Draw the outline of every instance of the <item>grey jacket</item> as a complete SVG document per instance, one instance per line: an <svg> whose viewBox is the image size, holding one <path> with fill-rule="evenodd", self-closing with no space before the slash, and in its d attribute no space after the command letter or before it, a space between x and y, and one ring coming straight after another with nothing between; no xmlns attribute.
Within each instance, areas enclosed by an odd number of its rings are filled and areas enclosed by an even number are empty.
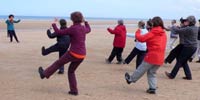
<svg viewBox="0 0 200 100"><path fill-rule="evenodd" d="M198 31L198 27L194 26L186 26L188 27L180 28L176 27L172 27L172 30L174 30L176 34L181 34L184 39L183 38L183 42L184 46L189 47L197 47L197 43Z"/></svg>

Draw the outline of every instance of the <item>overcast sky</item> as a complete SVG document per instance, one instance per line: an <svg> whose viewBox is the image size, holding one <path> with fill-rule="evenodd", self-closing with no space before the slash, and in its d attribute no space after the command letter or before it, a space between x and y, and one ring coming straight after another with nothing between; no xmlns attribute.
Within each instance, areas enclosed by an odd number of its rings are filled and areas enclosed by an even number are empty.
<svg viewBox="0 0 200 100"><path fill-rule="evenodd" d="M161 16L162 18L171 19L176 18L185 17L189 15L194 15L198 18L200 18L200 0L1 0L0 5L0 15L6 15L10 14L32 16L69 16L70 13L74 11L79 11L83 12L84 16L89 17L97 17L124 18L150 18L154 16Z"/></svg>

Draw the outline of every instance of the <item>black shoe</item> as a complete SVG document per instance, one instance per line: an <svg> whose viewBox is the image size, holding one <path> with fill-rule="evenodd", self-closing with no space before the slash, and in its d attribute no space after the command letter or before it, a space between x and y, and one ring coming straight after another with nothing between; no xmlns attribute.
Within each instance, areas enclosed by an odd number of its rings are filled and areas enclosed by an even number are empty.
<svg viewBox="0 0 200 100"><path fill-rule="evenodd" d="M69 91L68 94L75 96L79 95L78 94L78 92L73 92Z"/></svg>
<svg viewBox="0 0 200 100"><path fill-rule="evenodd" d="M107 64L111 64L111 62L107 59L105 59L105 61Z"/></svg>
<svg viewBox="0 0 200 100"><path fill-rule="evenodd" d="M165 75L170 79L174 79L171 75L170 73L166 72L165 71Z"/></svg>
<svg viewBox="0 0 200 100"><path fill-rule="evenodd" d="M197 62L196 60L196 63L200 63L200 58Z"/></svg>
<svg viewBox="0 0 200 100"><path fill-rule="evenodd" d="M156 94L156 89L148 89L146 92L150 94Z"/></svg>
<svg viewBox="0 0 200 100"><path fill-rule="evenodd" d="M45 47L43 46L41 50L42 51L42 55L45 56L46 55L45 51Z"/></svg>
<svg viewBox="0 0 200 100"><path fill-rule="evenodd" d="M127 84L131 84L132 82L130 80L130 75L127 73L125 73L125 77Z"/></svg>
<svg viewBox="0 0 200 100"><path fill-rule="evenodd" d="M41 79L44 79L45 78L44 71L42 67L39 67L38 71Z"/></svg>
<svg viewBox="0 0 200 100"><path fill-rule="evenodd" d="M193 58L191 58L187 61L192 62L193 60Z"/></svg>
<svg viewBox="0 0 200 100"><path fill-rule="evenodd" d="M190 77L183 77L184 80L192 80L192 78Z"/></svg>
<svg viewBox="0 0 200 100"><path fill-rule="evenodd" d="M164 60L164 63L167 64L169 62L166 60Z"/></svg>
<svg viewBox="0 0 200 100"><path fill-rule="evenodd" d="M119 65L124 63L122 62L124 61L121 61L116 63L117 64L119 64Z"/></svg>
<svg viewBox="0 0 200 100"><path fill-rule="evenodd" d="M60 70L59 69L58 74L64 74L64 71Z"/></svg>

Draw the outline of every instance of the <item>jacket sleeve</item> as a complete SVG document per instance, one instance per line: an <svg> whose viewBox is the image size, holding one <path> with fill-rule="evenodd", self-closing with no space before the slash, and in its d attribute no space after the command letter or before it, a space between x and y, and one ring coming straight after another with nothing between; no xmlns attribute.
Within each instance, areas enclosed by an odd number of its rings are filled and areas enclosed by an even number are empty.
<svg viewBox="0 0 200 100"><path fill-rule="evenodd" d="M90 33L91 32L91 28L87 21L85 23L85 29L86 27L85 31L86 33Z"/></svg>
<svg viewBox="0 0 200 100"><path fill-rule="evenodd" d="M118 27L117 27L113 30L109 28L107 29L109 33L110 32L112 34L117 34L115 35L120 34L120 29L119 31Z"/></svg>
<svg viewBox="0 0 200 100"><path fill-rule="evenodd" d="M51 39L58 37L57 36L57 34L55 33L52 34L50 30L47 30L47 36Z"/></svg>
<svg viewBox="0 0 200 100"><path fill-rule="evenodd" d="M71 29L70 28L66 28L66 29L59 30L55 23L53 23L52 26L56 34L63 35L70 35L71 31L70 33Z"/></svg>
<svg viewBox="0 0 200 100"><path fill-rule="evenodd" d="M127 33L127 37L135 38L135 34L129 33Z"/></svg>
<svg viewBox="0 0 200 100"><path fill-rule="evenodd" d="M15 21L14 19L13 23L18 23L22 20L20 20Z"/></svg>
<svg viewBox="0 0 200 100"><path fill-rule="evenodd" d="M173 30L175 33L176 34L186 33L184 32L188 30L187 27L183 28L173 27L170 29Z"/></svg>
<svg viewBox="0 0 200 100"><path fill-rule="evenodd" d="M136 32L136 39L140 42L145 42L149 39L153 37L153 34L150 32L146 33L145 35L141 35L141 30L139 28Z"/></svg>

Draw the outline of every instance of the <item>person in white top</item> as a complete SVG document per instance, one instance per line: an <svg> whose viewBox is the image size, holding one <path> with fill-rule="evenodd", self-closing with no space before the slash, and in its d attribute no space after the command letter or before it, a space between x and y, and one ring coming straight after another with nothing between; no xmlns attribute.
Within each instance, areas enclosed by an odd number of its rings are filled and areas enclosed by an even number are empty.
<svg viewBox="0 0 200 100"><path fill-rule="evenodd" d="M138 67L142 62L145 56L147 49L146 43L142 43L136 40L134 41L136 41L136 45L128 56L124 61L123 64L128 64L132 61L135 56L137 56L136 63L136 68L138 68ZM145 27L145 22L141 21L139 21L138 24L138 26L141 30L141 34L143 35L149 32L147 30ZM133 38L135 38L135 34L127 33L127 36Z"/></svg>

